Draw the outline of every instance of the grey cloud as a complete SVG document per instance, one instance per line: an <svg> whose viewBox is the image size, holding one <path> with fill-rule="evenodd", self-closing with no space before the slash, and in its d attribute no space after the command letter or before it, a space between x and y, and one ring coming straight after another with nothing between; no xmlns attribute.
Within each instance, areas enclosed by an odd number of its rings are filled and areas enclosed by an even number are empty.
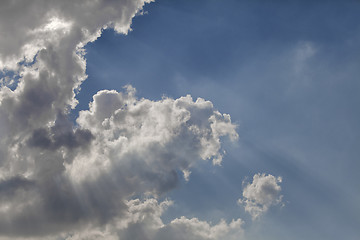
<svg viewBox="0 0 360 240"><path fill-rule="evenodd" d="M6 194L7 198L2 200L2 206L7 205L7 208L0 208L3 216L7 216L0 220L0 229L1 235L31 237L38 237L45 236L54 239L62 232L79 231L88 225L99 226L106 224L115 217L121 217L126 206L123 202L123 196L116 192L107 182L97 181L96 186L83 186L80 192L72 186L71 182L58 176L54 179L39 179L31 185L11 186L13 194L9 194L11 187L7 186L6 192L2 191L1 194Z"/></svg>
<svg viewBox="0 0 360 240"><path fill-rule="evenodd" d="M243 222L241 219L232 220L229 224L222 220L218 224L214 224L194 218L189 219L184 216L173 220L166 225L161 219L162 214L168 207L172 205L172 202L167 200L159 203L156 199L147 199L141 202L138 198L127 202L128 209L123 218L115 220L102 229L88 229L84 231L72 234L65 239L69 240L90 239L106 239L137 240L166 240L170 239L179 240L216 240L220 239L229 240L237 240L244 239Z"/></svg>
<svg viewBox="0 0 360 240"><path fill-rule="evenodd" d="M102 236L106 239L128 238L161 237L159 230L164 225L160 219L165 203L159 203L155 199L143 202L129 199L139 196L160 196L174 188L178 183L178 171L189 171L198 161L212 160L214 164L221 164L222 158L220 137L227 136L233 140L237 139L236 126L232 123L229 115L219 113L209 101L199 98L195 101L189 96L176 99L164 98L159 101L136 98L134 88L127 86L124 92L103 90L95 95L89 109L80 113L75 125L67 119L68 112L77 105L76 93L86 78L86 63L83 46L100 36L102 29L111 27L121 34L129 31L132 19L148 0L94 1L48 1L42 0L24 1L0 1L0 32L7 32L0 40L0 69L4 72L11 71L18 84L12 91L6 84L12 83L8 78L0 80L0 179L0 239L55 239L59 238L80 239L96 239ZM206 239L217 239L216 234L240 227L240 220L233 223L212 226L203 221L181 218L162 230L162 239L170 232L190 226L206 226L193 236L202 236ZM86 233L86 229L96 229Z"/></svg>
<svg viewBox="0 0 360 240"><path fill-rule="evenodd" d="M28 145L31 147L37 147L41 149L56 150L62 147L69 149L75 149L80 147L84 148L88 147L91 141L94 137L90 131L86 129L82 129L78 128L74 130L72 125L66 117L61 114L59 114L55 122L55 125L50 128L43 128L35 129L32 134L28 141Z"/></svg>
<svg viewBox="0 0 360 240"><path fill-rule="evenodd" d="M82 3L71 1L1 1L0 30L4 36L0 41L0 67L3 72L14 71L14 78L18 78L18 84L13 91L6 86L8 80L4 81L0 91L0 178L9 180L1 182L2 200L0 207L0 212L3 217L0 221L0 235L23 236L33 236L50 235L78 227L91 222L102 224L107 221L122 208L122 197L112 193L107 181L98 180L95 184L85 184L77 190L64 174L66 164L70 164L76 156L81 155L85 157L94 135L88 130L74 126L65 118L70 109L76 105L75 92L86 77L85 71L86 65L82 48L88 41L93 41L99 36L102 28L113 27L119 32L126 33L129 29L132 18L142 7L146 1L87 1Z"/></svg>
<svg viewBox="0 0 360 240"><path fill-rule="evenodd" d="M18 84L15 90L11 90L6 86L2 86L0 90L0 132L2 137L0 165L8 168L0 170L6 177L15 174L31 174L32 171L30 161L14 156L21 151L29 154L29 150L25 149L26 141L32 133L36 135L38 129L51 127L56 120L59 113L64 115L76 105L75 92L86 77L85 70L86 64L82 47L89 41L93 41L100 36L102 28L113 27L119 32L125 33L129 30L132 18L142 7L146 1L133 1L127 0L114 2L108 1L87 1L80 3L72 1L49 1L37 0L33 1L2 1L0 9L0 31L6 33L0 40L0 69L5 72L11 70L14 74L14 78L18 78ZM87 137L85 132L78 130L78 142Z"/></svg>
<svg viewBox="0 0 360 240"><path fill-rule="evenodd" d="M221 114L215 110L211 102L201 99L193 100L190 96L174 99L165 98L159 101L135 98L135 89L128 86L126 92L102 91L96 94L89 110L81 112L78 120L78 129L74 131L71 125L64 116L58 115L53 127L36 129L27 141L27 146L16 154L28 155L27 161L33 162L33 173L30 178L37 182L34 190L26 192L26 196L30 197L34 200L20 212L13 211L17 206L12 205L4 211L9 221L7 224L0 221L0 230L3 226L3 233L24 236L58 235L63 232L80 231L88 226L106 226L116 220L122 221L126 216L126 212L129 207L126 203L131 197L151 194L155 196L162 195L175 187L178 182L178 170L188 170L198 161L221 157L220 151L220 136L229 136L236 138L235 127L226 114ZM78 134L85 134L83 129L87 129L91 135L80 143L73 142L73 146L66 145L75 141ZM121 230L118 234L125 234L134 231L139 232L142 227L137 222L129 228ZM108 104L115 95L118 99L114 104ZM17 201L15 196L8 201ZM225 126L220 131L218 126ZM193 117L197 121L190 121ZM22 230L15 230L18 226ZM84 143L85 147L79 147ZM26 228L20 227L26 224Z"/></svg>
<svg viewBox="0 0 360 240"><path fill-rule="evenodd" d="M34 186L35 184L34 182L25 178L21 176L15 176L11 178L1 181L0 182L0 199L4 198L8 198L13 196L17 190L26 190Z"/></svg>

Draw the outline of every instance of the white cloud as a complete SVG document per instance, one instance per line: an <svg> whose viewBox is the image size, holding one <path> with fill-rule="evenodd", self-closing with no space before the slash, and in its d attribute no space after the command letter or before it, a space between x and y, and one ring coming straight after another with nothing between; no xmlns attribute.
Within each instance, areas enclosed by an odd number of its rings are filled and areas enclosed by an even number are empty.
<svg viewBox="0 0 360 240"><path fill-rule="evenodd" d="M82 228L74 231L70 231L49 236L25 237L18 237L14 236L8 237L0 237L0 240L36 240L53 240L57 239L72 240L150 240L166 240L170 239L177 240L239 240L244 239L243 221L239 218L228 223L224 220L221 220L216 224L194 218L189 219L183 216L175 219L166 224L162 221L161 217L168 207L172 205L172 201L166 200L159 203L154 197L143 201L136 199L125 202L125 208L121 215L114 218L110 221L103 225L99 226L88 225Z"/></svg>
<svg viewBox="0 0 360 240"><path fill-rule="evenodd" d="M3 85L0 90L0 132L2 137L0 147L0 177L10 177L15 174L19 174L29 176L33 175L36 163L27 157L28 153L19 155L20 151L25 151L26 140L34 131L54 125L58 115L67 115L68 111L76 105L75 91L79 90L79 86L86 78L86 62L83 55L83 47L87 42L92 41L99 37L103 28L113 27L120 32L126 33L129 29L133 17L140 11L146 0L97 1L93 0L80 2L67 0L63 1L50 0L18 1L5 0L0 2L0 30L2 37L0 41L0 71L12 70L19 79L18 87L13 91ZM33 64L18 64L24 60L28 63L34 60ZM12 82L5 79L1 83Z"/></svg>
<svg viewBox="0 0 360 240"><path fill-rule="evenodd" d="M169 224L164 224L160 217L163 213L173 202L167 201L159 203L154 199L148 199L143 202L137 199L127 202L128 210L123 218L116 220L102 229L88 230L71 236L65 239L67 240L90 239L110 239L133 240L166 240L170 239L177 240L216 240L220 239L227 240L238 240L243 239L243 223L241 219L233 220L228 224L222 219L218 224L214 224L194 218L189 219L183 216L173 220Z"/></svg>
<svg viewBox="0 0 360 240"><path fill-rule="evenodd" d="M102 90L95 95L89 109L81 112L75 127L67 118L69 111L77 105L76 93L86 78L86 63L83 46L100 36L102 29L110 27L121 33L129 32L132 19L148 0L95 1L57 1L53 0L15 1L4 0L0 4L0 31L4 37L0 38L0 69L4 72L11 70L19 80L14 90L7 87L15 81L7 76L1 80L0 99L0 238L54 239L58 236L64 236L70 239L117 239L118 234L126 238L143 232L157 239L182 229L192 229L187 239L195 238L214 239L240 229L241 220L227 224L222 220L217 226L195 219L179 218L167 225L159 218L169 202L158 203L155 199L145 201L129 200L137 196L159 196L174 188L178 181L178 174L182 172L188 181L191 167L201 160L212 160L214 164L220 164L222 160L220 137L227 136L233 140L237 139L236 126L232 124L229 115L218 112L209 101L199 98L195 102L190 95L176 99L164 98L159 101L136 98L134 88L127 86L125 92Z"/></svg>
<svg viewBox="0 0 360 240"><path fill-rule="evenodd" d="M130 0L108 1L99 1L91 0L79 2L68 0L59 1L53 0L35 0L31 1L23 0L18 1L6 0L1 1L0 20L0 31L4 37L0 39L1 52L0 53L0 68L17 69L16 63L24 58L31 61L35 55L37 51L45 48L49 45L61 45L63 40L67 41L67 46L71 48L84 45L89 41L95 40L99 36L101 28L112 27L120 33L126 33L129 31L132 19L141 9L145 2L149 2L152 0Z"/></svg>
<svg viewBox="0 0 360 240"><path fill-rule="evenodd" d="M74 129L63 114L58 115L55 123L34 130L18 142L14 141L15 147L9 149L9 159L16 159L15 164L7 159L11 164L2 166L3 171L9 170L0 183L0 192L7 197L2 201L0 209L2 215L7 217L0 220L0 228L4 234L33 235L46 235L82 229L87 226L102 226L115 218L123 218L123 212L127 207L125 202L136 195L161 195L177 186L179 172L189 173L183 176L188 180L190 169L198 161L210 159L221 159L220 148L220 136L229 136L236 140L237 134L229 116L216 111L211 103L200 98L195 101L189 96L176 99L165 98L159 101L153 101L146 99L137 99L133 88L128 86L126 92L120 92L104 90L96 94L89 110L80 112L78 120L78 128ZM212 233L208 233L211 239Z"/></svg>
<svg viewBox="0 0 360 240"><path fill-rule="evenodd" d="M151 175L152 181L143 183L149 184L154 181L168 181L173 175L173 171L179 169L186 172L197 160L215 159L220 162L222 158L220 152L220 137L228 135L234 140L238 136L228 114L222 114L215 110L211 102L199 98L194 102L190 95L176 99L164 98L159 101L153 101L146 99L136 99L134 89L128 86L125 93L103 90L96 94L89 110L80 112L77 122L81 128L88 129L97 137L92 143L90 156L75 158L71 165L67 165L67 171L74 181L93 177L119 169L118 171L131 170L131 174L136 174L140 170L144 173L152 171ZM167 171L170 175L165 176L161 173ZM133 179L133 183L137 182L137 174ZM128 172L123 172L121 176L127 176ZM82 168L86 161L86 169ZM184 178L189 178L187 173Z"/></svg>
<svg viewBox="0 0 360 240"><path fill-rule="evenodd" d="M238 200L238 203L244 206L246 211L251 215L253 219L257 219L259 217L264 213L268 211L269 207L282 203L282 195L280 195L281 189L280 183L282 182L282 177L275 177L269 174L268 175L264 174L254 174L252 183L248 183L244 188L243 193L243 198Z"/></svg>
<svg viewBox="0 0 360 240"><path fill-rule="evenodd" d="M242 219L232 220L229 224L222 220L216 225L212 225L206 221L202 221L196 218L189 219L184 217L182 217L172 221L171 223L161 229L158 234L156 239L160 239L189 240L216 240L220 239L229 240L238 240L243 239L243 231L242 227L243 223Z"/></svg>

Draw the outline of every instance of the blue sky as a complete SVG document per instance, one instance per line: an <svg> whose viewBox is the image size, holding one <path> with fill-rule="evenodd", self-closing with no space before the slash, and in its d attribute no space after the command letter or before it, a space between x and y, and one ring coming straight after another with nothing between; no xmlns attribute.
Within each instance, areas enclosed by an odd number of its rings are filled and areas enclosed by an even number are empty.
<svg viewBox="0 0 360 240"><path fill-rule="evenodd" d="M78 6L71 1L58 5L56 1L43 6L40 0L20 6L4 3L0 29L7 37L0 41L0 132L4 140L0 141L0 202L0 213L7 217L0 221L0 239L34 239L51 236L55 239L111 239L169 239L200 239L195 230L202 224L213 226L223 218L226 222L224 235L214 235L211 227L204 239L278 239L358 239L360 218L360 126L360 66L360 1L310 1L160 0L142 5L144 1L95 2ZM187 102L182 109L193 117L179 127L167 125L167 111L189 93L195 101L199 97L212 102L204 114L201 106ZM225 130L219 137L215 127L202 124L215 116L217 111L231 115L231 124L222 114L219 121ZM211 151L210 159L225 151L220 167L202 159L201 151ZM258 218L246 209L246 202L252 195L257 206L265 207ZM244 236L232 234L231 219L242 219ZM256 193L255 176L259 176L267 185ZM211 135L195 133L188 125L203 128ZM233 124L237 125L238 140L231 141ZM191 170L189 181L182 178L182 170ZM132 89L124 90L124 85L135 87L137 99L133 98ZM151 126L147 129L133 132L139 126ZM144 103L149 110L135 110ZM263 194L270 198L261 203ZM167 200L174 203L166 209ZM8 83L13 78L19 85ZM97 31L106 26L100 36ZM81 43L86 53L81 55ZM182 133L172 137L172 131ZM23 199L31 199L27 206ZM24 206L23 212L15 210ZM125 33L131 24L131 32ZM155 129L151 136L145 135Z"/></svg>
<svg viewBox="0 0 360 240"><path fill-rule="evenodd" d="M224 146L227 154L221 167L210 168L207 163L194 170L190 180L168 195L176 201L176 207L170 208L168 215L200 216L214 221L218 218L249 217L234 203L241 195L241 181L259 172L264 172L283 177L282 185L285 204L283 208L270 211L265 218L251 226L255 238L268 239L356 239L360 214L359 169L360 115L359 106L360 46L359 3L355 1L321 1L317 2L301 1L282 2L278 1L158 1L145 7L145 15L134 18L131 31L127 36L115 34L112 30L105 30L100 39L86 46L88 79L82 86L83 90L79 95L80 102L88 102L93 94L100 89L112 89L121 90L122 85L131 84L137 89L139 97L159 99L164 95L174 98L189 94L211 100L217 109L231 115L232 121L238 124L239 142L235 144L228 143ZM258 233L257 224L264 227ZM78 108L87 108L86 103Z"/></svg>

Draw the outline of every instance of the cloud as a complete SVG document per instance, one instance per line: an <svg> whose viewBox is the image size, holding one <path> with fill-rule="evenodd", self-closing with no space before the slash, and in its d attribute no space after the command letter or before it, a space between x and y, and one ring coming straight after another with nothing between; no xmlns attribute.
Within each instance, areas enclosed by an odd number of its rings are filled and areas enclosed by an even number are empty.
<svg viewBox="0 0 360 240"><path fill-rule="evenodd" d="M209 222L200 220L196 218L187 218L183 216L175 219L168 223L164 223L161 218L163 214L174 202L167 200L160 202L153 198L148 198L143 201L136 199L125 201L126 210L124 211L122 216L117 216L105 224L101 225L87 225L82 228L52 235L31 237L32 236L23 237L19 237L15 235L7 237L0 236L0 240L6 240L10 239L21 240L51 240L55 239L74 240L119 240L166 240L170 239L179 240L216 240L220 239L229 240L238 240L245 239L243 226L244 222L240 219L234 219L228 223L224 220L220 220L216 225Z"/></svg>
<svg viewBox="0 0 360 240"><path fill-rule="evenodd" d="M119 239L152 239L167 239L170 234L189 230L187 239L216 239L231 233L241 231L241 220L235 220L228 224L223 221L215 225L196 219L178 218L167 224L162 223L161 215L170 202L158 203L156 199L178 185L179 173L183 172L185 180L189 180L190 170L198 161L209 160L218 165L222 162L221 138L227 136L232 140L237 140L236 126L231 121L230 116L217 111L211 102L200 98L194 101L190 95L175 99L167 98L157 101L136 98L134 87L127 86L124 92L103 90L94 95L88 110L80 112L75 124L68 120L69 111L77 105L76 93L81 90L80 85L86 78L86 61L83 47L100 36L102 29L113 27L118 33L128 33L132 19L148 1L142 0L98 1L93 0L83 1L9 1L5 0L0 3L0 32L7 33L0 40L0 69L5 74L12 72L1 80L0 97L0 239L55 239L59 237L71 239ZM153 197L143 202L137 198Z"/></svg>
<svg viewBox="0 0 360 240"><path fill-rule="evenodd" d="M219 239L230 240L239 240L243 238L242 220L238 219L227 223L223 220L214 225L196 218L187 218L183 216L173 220L167 224L162 223L161 216L166 209L173 203L167 200L160 203L155 199L147 199L143 202L137 199L127 202L128 210L125 217L114 221L102 229L90 229L67 237L66 240L91 239L110 239L133 240L165 240L169 239L180 240L215 240Z"/></svg>
<svg viewBox="0 0 360 240"><path fill-rule="evenodd" d="M212 159L214 164L221 162L222 156L219 152L221 147L220 137L229 136L234 141L237 137L235 125L231 123L230 116L226 114L222 114L215 110L211 102L200 98L194 102L190 95L178 99L164 98L159 101L153 101L146 99L135 99L135 89L128 85L125 93L106 90L98 92L94 97L89 110L80 112L77 122L81 128L88 129L96 136L91 148L91 157L81 158L76 158L71 166L67 166L67 171L74 181L80 181L91 176L97 176L119 168L119 171L124 171L122 176L127 175L126 168L133 174L140 170L149 177L150 182L158 182L157 186L170 187L161 184L163 180L168 183L174 176L176 168L186 172L199 159ZM87 165L86 169L81 168L85 160ZM163 170L170 175L162 175ZM134 175L133 183L138 182ZM153 167L154 173L148 171ZM140 177L145 175L139 172Z"/></svg>
<svg viewBox="0 0 360 240"><path fill-rule="evenodd" d="M0 31L4 37L0 38L0 70L5 73L12 72L13 78L17 80L17 86L12 90L6 86L7 82L15 82L3 79L0 91L0 133L2 137L0 148L0 174L6 178L18 174L29 176L33 176L35 162L26 156L30 153L19 154L24 149L31 134L34 138L42 131L43 135L52 131L48 129L53 127L59 116L66 116L71 108L75 107L77 102L75 93L80 90L80 85L86 78L86 64L83 47L90 41L96 40L101 34L102 29L112 27L119 33L129 32L132 19L141 9L145 3L151 1L141 0L99 1L91 0L82 2L49 0L17 1L1 1L0 9ZM52 138L52 147L62 146L61 140ZM81 134L87 129L81 129L72 139L87 137ZM78 139L75 145L80 143ZM61 137L57 134L55 138Z"/></svg>
<svg viewBox="0 0 360 240"><path fill-rule="evenodd" d="M253 219L257 219L263 214L268 211L271 206L280 204L282 201L282 195L280 195L281 190L281 186L279 185L282 181L282 177L275 177L270 174L267 175L263 173L261 174L254 174L252 183L248 183L244 188L243 193L243 198L238 200L239 204L244 206L246 211L251 215Z"/></svg>
<svg viewBox="0 0 360 240"><path fill-rule="evenodd" d="M148 0L130 0L108 1L98 1L92 0L81 2L76 2L69 0L62 1L50 0L39 0L29 1L23 0L17 1L5 0L1 1L0 28L0 32L5 33L0 42L1 49L0 58L0 68L14 69L18 68L17 64L19 60L32 61L38 51L51 46L55 48L65 47L69 48L62 48L64 54L72 53L76 46L82 47L89 41L95 40L100 34L101 28L113 27L118 33L127 33L130 29L132 19L141 9L145 2L151 2Z"/></svg>
<svg viewBox="0 0 360 240"><path fill-rule="evenodd" d="M242 226L243 222L241 219L233 220L229 223L227 223L222 219L217 225L212 225L206 221L202 221L196 218L189 219L184 217L182 217L172 221L170 224L162 228L157 235L157 239L192 240L215 240L219 239L232 240L238 240L243 239L243 231Z"/></svg>
<svg viewBox="0 0 360 240"><path fill-rule="evenodd" d="M215 165L222 159L220 137L229 135L234 141L237 137L236 126L231 123L230 117L215 110L211 102L198 98L195 102L190 95L176 99L164 98L159 101L136 98L134 89L128 85L125 92L120 92L105 90L98 92L93 98L89 110L81 111L77 120L78 125L74 130L64 115L59 115L53 124L35 129L22 139L14 142L16 148L12 149L12 159L18 160L18 168L26 173L19 178L3 175L4 180L0 184L4 192L11 192L1 204L0 210L2 215L7 217L0 220L0 230L5 235L32 236L50 235L85 228L90 225L94 227L105 225L117 218L129 218L124 212L130 207L125 203L135 195L147 195L158 196L163 194L177 186L179 171L188 172L198 161L212 159ZM12 165L4 165L3 170L9 169L15 172ZM174 223L190 224L183 219L174 222Z"/></svg>

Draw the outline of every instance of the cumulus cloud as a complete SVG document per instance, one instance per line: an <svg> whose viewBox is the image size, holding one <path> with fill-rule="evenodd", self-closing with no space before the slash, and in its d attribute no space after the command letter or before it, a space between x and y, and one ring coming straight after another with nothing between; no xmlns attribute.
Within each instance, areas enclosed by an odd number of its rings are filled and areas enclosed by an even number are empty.
<svg viewBox="0 0 360 240"><path fill-rule="evenodd" d="M68 0L63 1L49 0L35 0L31 1L21 0L18 1L8 0L1 1L0 20L0 31L3 36L0 40L1 51L0 56L0 68L15 69L19 68L18 64L19 60L23 60L31 62L38 51L52 47L56 49L60 48L64 54L73 54L74 48L83 46L89 41L95 40L100 34L102 28L113 27L118 33L127 33L130 29L132 19L141 9L145 2L151 2L151 0L134 0L102 1L88 0L79 2Z"/></svg>
<svg viewBox="0 0 360 240"><path fill-rule="evenodd" d="M170 239L179 240L216 240L220 239L229 240L238 240L245 239L244 235L243 222L241 219L233 219L228 223L224 220L220 220L216 225L209 222L200 220L197 218L187 218L183 216L175 219L166 224L162 221L161 217L164 212L174 202L167 200L160 202L152 197L143 201L137 199L125 201L126 209L121 216L114 217L112 220L102 225L87 225L80 229L73 230L49 236L23 237L14 236L8 237L0 237L0 240L6 240L10 239L21 240L29 239L34 240L51 240L55 239L74 240L137 240L166 240Z"/></svg>
<svg viewBox="0 0 360 240"><path fill-rule="evenodd" d="M75 107L77 103L75 93L80 90L80 85L87 77L85 73L86 67L83 46L99 37L103 28L113 27L118 33L126 33L130 28L132 19L141 9L145 3L151 1L143 0L97 1L93 0L83 1L60 1L50 0L18 1L7 0L1 1L0 12L0 31L3 36L0 40L0 69L5 75L11 71L13 81L4 77L0 91L0 133L2 137L0 148L0 172L3 177L10 177L15 174L32 175L35 162L23 155L19 155L19 151L25 151L24 146L28 145L28 139L31 134L35 137L41 133L43 139L49 138L56 142L51 145L54 147L60 144L59 139L55 139L50 136L45 137L43 133L52 133L49 129L43 129L53 127L59 116L66 116L71 108ZM82 129L77 135L69 138L77 139L86 130ZM17 82L11 89L5 84ZM61 120L66 129L68 129L65 123ZM81 144L76 139L76 144Z"/></svg>
<svg viewBox="0 0 360 240"><path fill-rule="evenodd" d="M214 224L194 218L189 219L183 216L173 220L166 225L161 219L161 214L173 203L170 201L165 201L160 203L155 199L148 199L142 202L138 200L132 200L127 202L128 210L125 217L114 221L106 226L103 230L97 229L88 230L83 232L68 236L66 240L91 239L110 239L133 240L166 240L170 239L179 240L216 240L220 239L231 240L242 240L244 235L242 226L243 222L239 219L227 223L223 220L216 224Z"/></svg>
<svg viewBox="0 0 360 240"><path fill-rule="evenodd" d="M254 174L252 183L247 183L244 188L243 193L243 198L238 200L239 204L244 206L246 211L251 215L253 219L256 219L266 212L271 206L281 204L282 202L282 195L280 195L281 189L280 183L282 182L282 177L275 177L269 173L268 175L264 174Z"/></svg>
<svg viewBox="0 0 360 240"><path fill-rule="evenodd" d="M212 159L214 164L221 162L222 156L219 152L220 148L220 137L228 135L234 141L237 137L235 126L231 122L229 115L220 113L215 110L211 102L200 98L195 101L189 95L178 99L164 98L159 101L153 101L146 99L136 99L134 89L128 85L125 93L105 90L98 92L94 97L89 110L80 112L77 122L81 128L88 129L97 136L92 144L90 157L82 158L76 158L72 164L67 167L67 171L72 178L79 181L118 169L123 172L122 176L126 176L129 171L133 174L138 171L148 172L149 167L154 169L154 173L149 175L146 184L157 182L157 187L169 188L164 183L170 183L176 174L175 169L185 170L185 178L189 177L188 169L199 159ZM84 161L87 165L87 169L82 169ZM132 183L138 182L134 175ZM162 171L170 175L161 175ZM145 176L139 172L138 176Z"/></svg>
<svg viewBox="0 0 360 240"><path fill-rule="evenodd" d="M80 112L75 124L68 120L69 111L77 105L76 94L85 78L86 63L83 46L101 36L101 30L110 27L121 33L128 33L132 19L151 0L88 1L58 1L52 0L16 1L6 0L0 2L0 32L5 33L0 40L0 69L4 76L0 82L0 239L60 239L150 239L167 239L174 234L186 231L186 234L172 239L239 239L232 236L240 234L242 221L238 219L228 223L221 221L216 225L196 219L178 218L165 225L159 217L171 202L158 203L155 198L176 187L180 172L188 182L191 173L190 169L199 161L210 160L216 165L222 162L221 137L226 136L233 140L237 139L236 126L232 123L229 115L221 113L215 109L212 103L201 98L194 100L190 95L175 99L167 98L157 101L137 98L133 87L127 85L124 91L104 90L95 94L88 110ZM154 197L143 202L137 198Z"/></svg>

